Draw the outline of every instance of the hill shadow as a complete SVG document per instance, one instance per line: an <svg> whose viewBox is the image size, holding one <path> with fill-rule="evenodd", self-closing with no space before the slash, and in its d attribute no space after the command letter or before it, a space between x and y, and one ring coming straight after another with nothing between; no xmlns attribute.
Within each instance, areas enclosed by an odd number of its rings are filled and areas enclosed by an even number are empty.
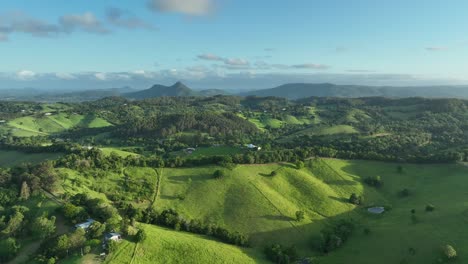
<svg viewBox="0 0 468 264"><path fill-rule="evenodd" d="M291 217L280 215L265 215L260 218L262 218L270 220L279 221L294 221L295 219Z"/></svg>
<svg viewBox="0 0 468 264"><path fill-rule="evenodd" d="M348 203L348 199L346 198L340 197L328 196L329 198L339 202L346 203Z"/></svg>
<svg viewBox="0 0 468 264"><path fill-rule="evenodd" d="M344 185L352 186L357 185L357 182L348 180L328 180L324 181L326 184L331 185L346 186Z"/></svg>

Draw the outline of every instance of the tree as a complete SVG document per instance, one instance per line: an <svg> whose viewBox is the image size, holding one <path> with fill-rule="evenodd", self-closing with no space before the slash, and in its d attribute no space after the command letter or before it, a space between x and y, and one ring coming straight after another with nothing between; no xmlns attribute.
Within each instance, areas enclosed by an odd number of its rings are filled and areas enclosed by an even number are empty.
<svg viewBox="0 0 468 264"><path fill-rule="evenodd" d="M444 254L447 259L453 259L457 257L457 253L453 246L446 244L443 248L443 252Z"/></svg>
<svg viewBox="0 0 468 264"><path fill-rule="evenodd" d="M224 172L221 170L217 170L213 173L213 177L217 179L220 178L222 178L224 176Z"/></svg>
<svg viewBox="0 0 468 264"><path fill-rule="evenodd" d="M56 228L55 223L56 218L53 215L49 220L46 214L43 214L43 215L39 217L34 220L31 226L31 229L32 233L42 238L45 238L49 236L54 233Z"/></svg>
<svg viewBox="0 0 468 264"><path fill-rule="evenodd" d="M397 172L400 174L402 174L404 171L403 167L400 165L398 165L397 168Z"/></svg>
<svg viewBox="0 0 468 264"><path fill-rule="evenodd" d="M21 212L17 210L10 218L6 225L6 226L2 231L1 233L7 235L13 235L22 227L23 219L24 221L24 216Z"/></svg>
<svg viewBox="0 0 468 264"><path fill-rule="evenodd" d="M300 169L304 168L304 162L302 161L297 161L296 164L296 169L300 170Z"/></svg>
<svg viewBox="0 0 468 264"><path fill-rule="evenodd" d="M16 255L16 252L17 254L19 248L20 248L15 239L10 237L10 238L0 240L0 262L6 262Z"/></svg>
<svg viewBox="0 0 468 264"><path fill-rule="evenodd" d="M137 242L143 242L147 237L147 235L144 229L139 229L136 235L136 238Z"/></svg>
<svg viewBox="0 0 468 264"><path fill-rule="evenodd" d="M21 186L20 193L20 200L24 201L29 199L30 195L30 189L26 181L23 181Z"/></svg>
<svg viewBox="0 0 468 264"><path fill-rule="evenodd" d="M349 202L349 203L357 205L360 205L362 201L360 196L359 196L354 193L352 193L348 200Z"/></svg>
<svg viewBox="0 0 468 264"><path fill-rule="evenodd" d="M303 211L296 211L295 215L296 217L296 221L302 221L305 217L305 215Z"/></svg>
<svg viewBox="0 0 468 264"><path fill-rule="evenodd" d="M106 229L106 225L101 223L97 221L94 221L87 230L87 236L90 238L101 238Z"/></svg>

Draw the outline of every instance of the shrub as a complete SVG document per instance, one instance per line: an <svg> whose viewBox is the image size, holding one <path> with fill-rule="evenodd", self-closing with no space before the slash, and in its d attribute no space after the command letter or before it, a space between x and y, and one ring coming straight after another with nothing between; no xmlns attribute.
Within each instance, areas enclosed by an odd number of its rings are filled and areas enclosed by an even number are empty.
<svg viewBox="0 0 468 264"><path fill-rule="evenodd" d="M427 212L431 212L435 210L435 206L431 204L427 204L425 209Z"/></svg>
<svg viewBox="0 0 468 264"><path fill-rule="evenodd" d="M146 241L147 235L146 233L145 230L141 229L139 229L136 235L136 238L137 242L143 242L145 239Z"/></svg>
<svg viewBox="0 0 468 264"><path fill-rule="evenodd" d="M300 169L304 168L304 162L302 161L297 161L296 164L296 169L300 170Z"/></svg>
<svg viewBox="0 0 468 264"><path fill-rule="evenodd" d="M364 228L363 232L365 235L369 235L371 232L372 231L368 228Z"/></svg>
<svg viewBox="0 0 468 264"><path fill-rule="evenodd" d="M362 201L361 197L357 195L354 193L352 193L348 200L349 202L349 203L357 205L360 205Z"/></svg>
<svg viewBox="0 0 468 264"><path fill-rule="evenodd" d="M296 217L296 221L298 221L298 222L303 220L305 217L305 215L303 211L296 211L295 215Z"/></svg>
<svg viewBox="0 0 468 264"><path fill-rule="evenodd" d="M399 196L402 197L406 197L410 196L411 193L409 189L405 188L403 189L399 192Z"/></svg>
<svg viewBox="0 0 468 264"><path fill-rule="evenodd" d="M213 173L213 177L217 179L222 177L226 174L221 170L217 170Z"/></svg>
<svg viewBox="0 0 468 264"><path fill-rule="evenodd" d="M448 259L453 259L457 257L457 253L455 249L454 250L453 246L449 245L445 245L443 248L443 252L444 256Z"/></svg>

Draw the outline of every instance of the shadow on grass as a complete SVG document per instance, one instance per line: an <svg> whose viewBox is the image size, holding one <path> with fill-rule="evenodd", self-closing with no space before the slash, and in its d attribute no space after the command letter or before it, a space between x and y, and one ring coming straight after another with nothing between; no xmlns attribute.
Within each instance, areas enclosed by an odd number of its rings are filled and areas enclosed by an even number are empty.
<svg viewBox="0 0 468 264"><path fill-rule="evenodd" d="M279 215L265 215L260 218L263 218L268 220L283 221L294 221L295 219L291 217Z"/></svg>
<svg viewBox="0 0 468 264"><path fill-rule="evenodd" d="M205 181L213 178L213 176L211 175L205 175L201 176L195 175L197 176L191 175L183 175L179 176L171 176L167 177L167 181L168 180L175 183L176 182L188 182L191 178L192 182L201 181Z"/></svg>
<svg viewBox="0 0 468 264"><path fill-rule="evenodd" d="M330 199L340 202L348 204L347 203L349 202L348 199L341 197L329 196Z"/></svg>

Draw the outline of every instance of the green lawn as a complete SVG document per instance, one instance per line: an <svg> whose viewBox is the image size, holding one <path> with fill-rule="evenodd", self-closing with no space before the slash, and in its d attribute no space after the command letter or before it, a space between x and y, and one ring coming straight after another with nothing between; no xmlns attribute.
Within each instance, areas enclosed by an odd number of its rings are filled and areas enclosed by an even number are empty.
<svg viewBox="0 0 468 264"><path fill-rule="evenodd" d="M218 242L207 237L183 232L174 231L159 227L148 225L141 225L146 231L148 238L142 243L137 244L127 241L123 241L120 245L118 251L110 255L104 263L115 264L133 263L138 264L154 264L159 263L163 264L178 263L220 263L233 264L237 263L241 264L248 263L269 263L264 260L262 255L248 248L242 248ZM132 263L132 256L135 251L135 256Z"/></svg>

